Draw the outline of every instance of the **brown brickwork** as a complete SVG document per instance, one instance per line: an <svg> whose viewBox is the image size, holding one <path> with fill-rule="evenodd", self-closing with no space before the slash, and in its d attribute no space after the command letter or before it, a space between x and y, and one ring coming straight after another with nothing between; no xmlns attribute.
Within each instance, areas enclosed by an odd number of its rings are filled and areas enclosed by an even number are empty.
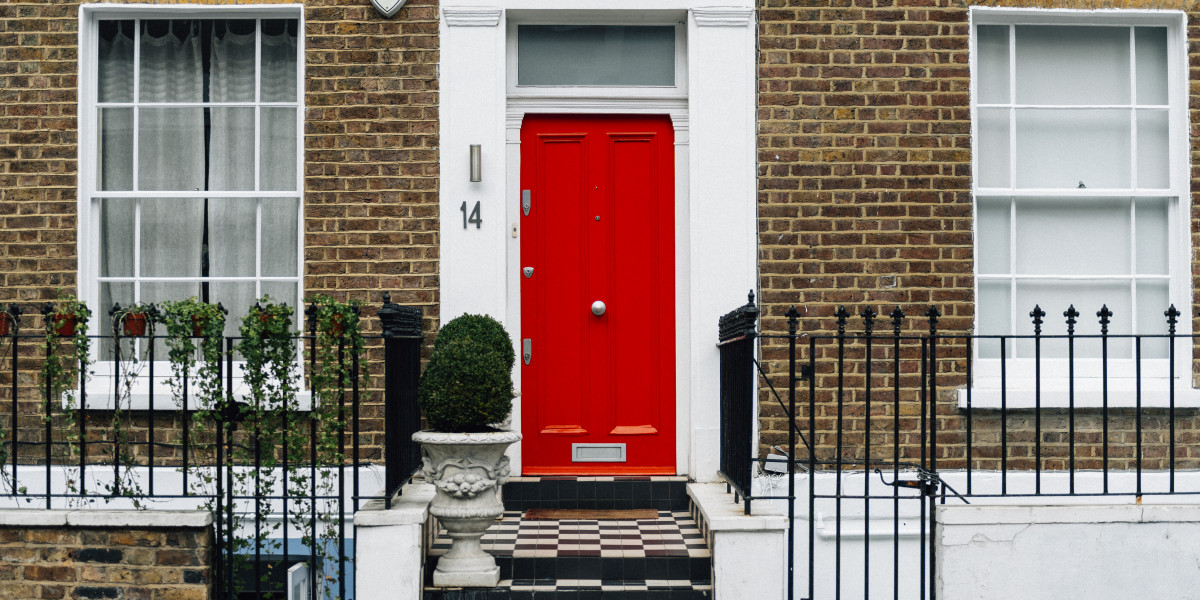
<svg viewBox="0 0 1200 600"><path fill-rule="evenodd" d="M438 274L438 90L437 85L438 33L436 0L411 0L396 16L385 20L364 0L311 0L305 3L305 92L304 294L323 294L364 302L368 334L380 331L373 314L386 290L397 303L423 308L427 330L436 329ZM78 1L61 0L19 0L5 2L0 10L0 305L18 301L26 309L77 289L77 143ZM372 400L362 406L364 456L380 457L382 404ZM37 429L36 364L20 375L30 402L22 410ZM230 5L279 4L290 0L187 0L192 4ZM22 323L25 332L41 327L40 315L28 315ZM145 4L182 4L182 0L133 0ZM374 345L370 357L381 359L381 347ZM10 383L6 372L0 386L7 393ZM378 399L378 389L371 389L370 398Z"/></svg>
<svg viewBox="0 0 1200 600"><path fill-rule="evenodd" d="M205 600L212 597L211 572L213 545L211 527L167 528L30 527L7 525L0 527L0 599L36 599Z"/></svg>
<svg viewBox="0 0 1200 600"><path fill-rule="evenodd" d="M886 314L899 305L909 316L903 330L916 334L926 329L925 311L933 304L942 312L939 331L963 334L972 332L974 312L968 29L968 3L949 0L765 0L759 9L759 257L763 333L786 333L785 313L793 304L800 312L799 332L815 335L836 334L835 311L844 304L851 313L846 331L862 332L860 311L868 306ZM842 419L844 459L862 459L866 437L864 348L852 341L840 413L835 342L818 343L816 412L818 456L833 459L838 419ZM891 456L893 419L899 410L902 431L916 431L920 424L918 349L911 342L901 353L910 359L901 377L901 403L894 404L890 370L892 349L876 347L871 408L873 456ZM957 389L966 383L964 342L942 341L938 402L939 458L947 468L965 466L966 418L956 405ZM1001 455L1000 416L984 410L972 420L973 466L997 469ZM1007 455L1009 468L1033 468L1034 422L1032 411L1014 411L1008 418ZM1098 410L1076 411L1077 468L1100 468L1103 423ZM1042 412L1043 469L1065 468L1069 422L1065 410ZM1132 468L1136 420L1129 411L1112 411L1109 423L1110 468ZM1163 468L1167 456L1166 411L1143 414L1144 468ZM1180 411L1176 425L1178 465L1200 466L1200 422L1194 410ZM761 450L787 441L787 418L767 389L760 394ZM786 388L787 352L780 340L763 340L762 358L776 388ZM1200 122L1200 56L1191 45L1192 123ZM1192 9L1192 2L1132 2L1104 3L1105 7ZM1089 2L1020 2L999 2L999 6L1100 8ZM902 434L900 455L906 461L920 458L919 437ZM1200 247L1200 211L1192 207L1193 248ZM1192 164L1200 160L1199 126L1192 125ZM1200 39L1197 13L1190 13L1189 39ZM807 393L797 414L807 433ZM881 316L876 330L891 331L886 315ZM1194 273L1200 273L1198 254L1192 251ZM1200 308L1200 296L1194 296L1192 315ZM1200 169L1193 167L1193 181L1200 183Z"/></svg>

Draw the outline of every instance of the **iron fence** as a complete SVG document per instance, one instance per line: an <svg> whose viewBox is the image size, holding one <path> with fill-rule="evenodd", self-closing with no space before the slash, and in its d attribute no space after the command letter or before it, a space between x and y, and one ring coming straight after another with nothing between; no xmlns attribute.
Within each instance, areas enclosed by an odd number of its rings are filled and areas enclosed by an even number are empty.
<svg viewBox="0 0 1200 600"><path fill-rule="evenodd" d="M1052 331L1045 310L1034 306L1024 335L980 335L940 331L941 313L932 306L916 321L897 308L885 317L867 307L855 315L840 307L819 332L800 332L800 314L793 308L786 315L787 333L757 333L758 310L751 301L720 319L722 429L721 472L749 514L752 501L784 498L791 523L796 523L796 502L807 503L807 548L795 548L789 534L789 571L802 553L807 556L807 599L850 597L935 598L935 518L939 506L948 502L968 503L1066 501L1122 495L1136 501L1157 496L1200 494L1200 454L1194 450L1200 428L1200 404L1185 377L1192 375L1194 336L1178 334L1179 311L1172 306L1164 312L1159 334L1112 334L1112 310L1101 306L1090 333L1082 334L1081 312L1070 306ZM754 483L770 482L769 471L786 473L787 495L753 494ZM784 431L755 432L768 408L783 415ZM778 449L777 468L763 454Z"/></svg>
<svg viewBox="0 0 1200 600"><path fill-rule="evenodd" d="M351 597L354 587L346 518L370 499L388 504L419 466L420 457L410 435L420 427L415 392L420 369L421 310L392 304L386 293L378 314L383 328L381 336L363 336L369 348L382 347L382 407L363 387L364 358L349 349L343 334L332 351L336 381L317 398L299 388L319 371L315 305L305 312L307 333L286 335L282 344L297 347L296 362L266 376L284 396L265 396L250 389L237 337L223 337L215 380L205 392L195 372L183 371L182 382L167 390L156 349L166 337L152 317L147 334L125 339L116 333L53 338L47 332L56 325L51 307L7 306L7 328L0 335L0 398L0 462L0 499L12 506L38 508L149 508L202 509L212 512L217 552L211 574L216 598L288 597L283 588L284 571L298 562L309 568L309 597ZM96 370L83 361L66 369L73 383L70 390L57 389L46 375L45 364L73 354L78 343L92 345L91 356L106 357L103 373L81 378L77 373Z"/></svg>

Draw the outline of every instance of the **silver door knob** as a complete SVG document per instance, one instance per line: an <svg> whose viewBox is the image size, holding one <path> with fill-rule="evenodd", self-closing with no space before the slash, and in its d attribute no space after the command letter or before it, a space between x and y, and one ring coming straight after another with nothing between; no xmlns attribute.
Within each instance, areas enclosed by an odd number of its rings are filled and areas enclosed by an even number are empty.
<svg viewBox="0 0 1200 600"><path fill-rule="evenodd" d="M597 300L591 305L591 309L592 313L596 316L602 316L606 311L606 306L603 301Z"/></svg>

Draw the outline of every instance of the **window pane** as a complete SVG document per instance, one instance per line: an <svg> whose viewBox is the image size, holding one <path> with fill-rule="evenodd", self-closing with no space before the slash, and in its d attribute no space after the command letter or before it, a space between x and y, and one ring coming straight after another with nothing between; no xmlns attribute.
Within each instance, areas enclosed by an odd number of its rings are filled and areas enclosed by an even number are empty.
<svg viewBox="0 0 1200 600"><path fill-rule="evenodd" d="M210 109L211 115L211 141L209 145L209 158L208 189L226 191L249 191L254 189L254 108L221 108L215 107Z"/></svg>
<svg viewBox="0 0 1200 600"><path fill-rule="evenodd" d="M1017 272L1021 274L1120 275L1131 273L1131 248L1130 208L1128 199L1038 199L1018 203L1016 207L1016 254Z"/></svg>
<svg viewBox="0 0 1200 600"><path fill-rule="evenodd" d="M523 25L518 27L518 85L582 85L673 86L675 81L675 27L668 26Z"/></svg>
<svg viewBox="0 0 1200 600"><path fill-rule="evenodd" d="M212 282L210 286L210 302L220 302L229 312L226 318L225 336L239 336L239 330L242 320L248 313L251 306L256 302L255 283Z"/></svg>
<svg viewBox="0 0 1200 600"><path fill-rule="evenodd" d="M979 138L977 146L979 171L978 187L1002 187L1006 188L1011 186L1010 161L1010 132L1009 121L1011 113L1010 109L982 108L977 110L978 116L978 132Z"/></svg>
<svg viewBox="0 0 1200 600"><path fill-rule="evenodd" d="M1138 274L1169 274L1168 233L1168 198L1147 198L1136 200L1136 248L1137 254L1136 265Z"/></svg>
<svg viewBox="0 0 1200 600"><path fill-rule="evenodd" d="M200 22L185 20L147 20L142 22L140 69L140 100L144 102L198 102L204 99L202 36Z"/></svg>
<svg viewBox="0 0 1200 600"><path fill-rule="evenodd" d="M1128 110L1059 110L1030 109L1016 111L1017 164L1016 183L1019 188L1128 188L1130 184L1131 121Z"/></svg>
<svg viewBox="0 0 1200 600"><path fill-rule="evenodd" d="M255 199L240 198L236 199L222 198L213 198L208 200L209 259L210 275L214 277L255 276L255 261L257 203Z"/></svg>
<svg viewBox="0 0 1200 600"><path fill-rule="evenodd" d="M261 176L260 189L274 191L293 191L297 190L296 155L297 150L296 117L296 109L264 107L261 111Z"/></svg>
<svg viewBox="0 0 1200 600"><path fill-rule="evenodd" d="M100 304L93 312L89 325L89 334L108 336L113 334L113 323L108 313L115 303L119 303L123 306L128 306L134 303L134 283L122 283L106 282L100 284ZM101 360L113 360L115 355L112 343L107 340L98 340L95 346Z"/></svg>
<svg viewBox="0 0 1200 600"><path fill-rule="evenodd" d="M140 250L141 276L153 276L198 277L201 273L201 246L203 227L203 199L141 199L141 239Z"/></svg>
<svg viewBox="0 0 1200 600"><path fill-rule="evenodd" d="M100 216L99 221L100 277L132 277L134 273L134 255L133 251L134 229L134 209L136 201L129 199L104 199L96 201Z"/></svg>
<svg viewBox="0 0 1200 600"><path fill-rule="evenodd" d="M1138 188L1170 188L1169 175L1170 170L1168 132L1168 112L1164 110L1138 110L1137 114Z"/></svg>
<svg viewBox="0 0 1200 600"><path fill-rule="evenodd" d="M216 102L255 101L255 20L217 20L212 22L210 37L211 42L209 84L210 100Z"/></svg>
<svg viewBox="0 0 1200 600"><path fill-rule="evenodd" d="M297 247L299 199L262 199L262 275L270 277L294 277L299 275Z"/></svg>
<svg viewBox="0 0 1200 600"><path fill-rule="evenodd" d="M1166 318L1164 313L1170 305L1168 293L1168 285L1166 281L1148 281L1137 283L1137 297L1138 307L1137 321L1138 333L1142 335L1165 335L1168 331ZM1169 356L1167 339L1144 338L1142 342L1142 358L1165 358Z"/></svg>
<svg viewBox="0 0 1200 600"><path fill-rule="evenodd" d="M1010 103L1009 34L1010 27L1006 26L978 26L977 31L978 57L978 101L985 104Z"/></svg>
<svg viewBox="0 0 1200 600"><path fill-rule="evenodd" d="M121 21L100 21L99 26L99 41L97 73L98 101L103 102L132 102L134 85L134 48L133 33L134 21L129 20Z"/></svg>
<svg viewBox="0 0 1200 600"><path fill-rule="evenodd" d="M1037 303L1047 312L1042 332L1047 335L1066 335L1065 319L1062 315L1072 303L1080 314L1075 329L1076 335L1098 335L1100 331L1099 321L1096 314L1104 304L1115 314L1110 318L1109 333L1114 335L1131 333L1132 315L1131 289L1129 282L1086 282L1074 281L1042 282L1018 281L1016 300L1019 314L1025 314ZM1101 356L1101 345L1098 339L1081 340L1076 341L1076 358L1097 358ZM1109 358L1128 358L1132 356L1132 344L1127 340L1109 340ZM1044 351L1044 357L1066 357L1067 349L1065 344L1049 352ZM1020 321L1017 328L1019 333L1029 335L1033 333L1032 322ZM1024 346L1019 350L1022 356L1032 356L1032 344L1028 344L1028 351Z"/></svg>
<svg viewBox="0 0 1200 600"><path fill-rule="evenodd" d="M205 186L204 125L204 108L142 108L140 112L139 131L138 184L140 190L172 190L179 191L202 190Z"/></svg>
<svg viewBox="0 0 1200 600"><path fill-rule="evenodd" d="M261 99L265 102L289 102L296 101L297 47L297 36L298 22L293 19L268 19L262 21L262 32Z"/></svg>
<svg viewBox="0 0 1200 600"><path fill-rule="evenodd" d="M979 285L978 314L981 335L1007 335L1011 333L1011 298L1010 281L981 281ZM1000 354L1000 344L998 340L980 339L978 345L980 358L998 358ZM1010 340L1006 349L1010 357L1012 348Z"/></svg>
<svg viewBox="0 0 1200 600"><path fill-rule="evenodd" d="M978 224L977 229L979 256L977 257L979 274L1003 274L1010 273L1010 220L1010 201L1006 199L981 198L978 202Z"/></svg>
<svg viewBox="0 0 1200 600"><path fill-rule="evenodd" d="M1053 26L1016 26L1016 97L1019 104L1070 104L1083 105L1106 104L1128 104L1130 99L1130 29L1125 27Z"/></svg>
<svg viewBox="0 0 1200 600"><path fill-rule="evenodd" d="M133 108L102 108L97 111L99 115L99 152L98 187L102 190L133 190Z"/></svg>
<svg viewBox="0 0 1200 600"><path fill-rule="evenodd" d="M1164 27L1137 27L1135 31L1135 45L1137 76L1137 102L1142 105L1153 104L1164 105L1168 103L1167 96L1167 33Z"/></svg>

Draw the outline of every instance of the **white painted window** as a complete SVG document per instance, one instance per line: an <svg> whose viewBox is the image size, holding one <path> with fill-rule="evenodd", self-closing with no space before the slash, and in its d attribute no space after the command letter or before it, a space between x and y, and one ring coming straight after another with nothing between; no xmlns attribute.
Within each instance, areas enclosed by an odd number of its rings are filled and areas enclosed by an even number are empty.
<svg viewBox="0 0 1200 600"><path fill-rule="evenodd" d="M1045 311L1042 334L1059 336L1068 332L1064 313L1072 304L1079 313L1074 333L1085 336L1102 333L1098 313L1104 305L1113 313L1107 331L1115 336L1167 334L1166 309L1173 304L1184 312L1177 332L1190 334L1186 227L1188 186L1183 21L1179 13L981 10L972 10L972 93L977 303L977 332L986 335L1032 335L1035 329L1030 314L1036 305ZM1134 377L1136 359L1142 358L1143 376L1166 377L1169 351L1167 340L1115 338L1108 342L1109 376ZM1033 377L1034 341L986 339L978 342L978 384L998 375L1001 353L1008 359L1009 386ZM1099 377L1102 348L1098 339L1080 339L1073 345L1078 376ZM1065 371L1066 340L1043 340L1040 350L1049 385Z"/></svg>
<svg viewBox="0 0 1200 600"><path fill-rule="evenodd" d="M301 288L303 36L299 9L151 8L129 5L86 9L81 17L80 294L95 310L93 333L110 334L109 308L115 303L160 302L192 297L223 304L229 311L225 334L236 335L241 318L262 295L297 307ZM111 345L100 344L100 359L110 358Z"/></svg>

